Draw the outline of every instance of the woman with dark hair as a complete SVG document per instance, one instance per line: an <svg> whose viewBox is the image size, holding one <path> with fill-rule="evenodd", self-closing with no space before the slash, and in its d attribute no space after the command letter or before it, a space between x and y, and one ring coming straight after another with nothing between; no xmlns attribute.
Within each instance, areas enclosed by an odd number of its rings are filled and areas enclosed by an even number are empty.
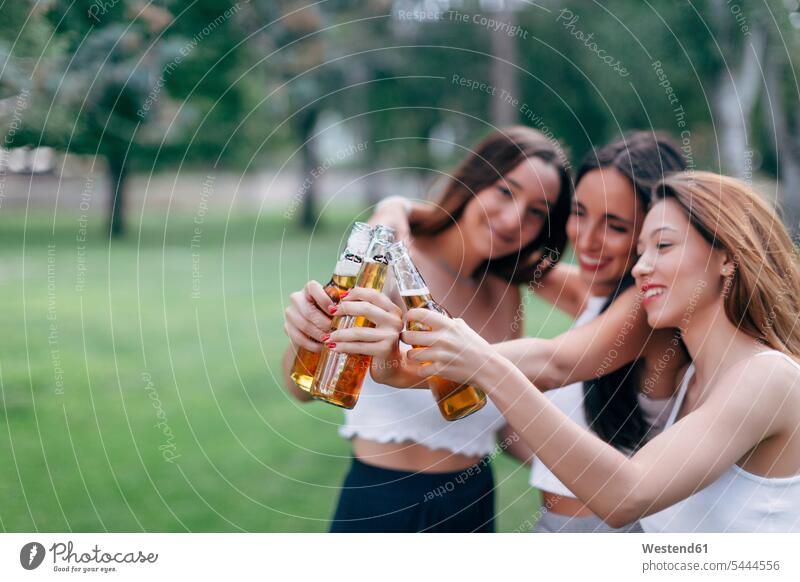
<svg viewBox="0 0 800 582"><path fill-rule="evenodd" d="M706 172L669 175L655 190L655 198L638 237L639 259L633 270L647 320L654 329L678 329L691 357L662 432L628 456L578 425L544 397L519 370L462 321L446 319L426 310L410 310L406 317L430 326L431 332L404 332L403 340L422 347L408 356L413 362L426 362L419 375L433 374L481 386L540 459L599 517L616 529L640 519L645 532L800 532L800 331L800 267L793 242L775 211L744 182Z"/></svg>
<svg viewBox="0 0 800 582"><path fill-rule="evenodd" d="M612 309L616 316L597 321L595 326L584 328L584 336L607 349L605 357L589 362L594 369L584 382L576 382L544 394L563 412L619 450L628 453L636 450L661 429L671 400L677 372L686 359L681 345L669 330L654 335L645 322L631 274L636 258L636 242L649 204L652 187L666 174L683 170L685 163L678 147L668 138L644 131L630 134L589 154L578 171L572 214L568 223L568 233L577 261L577 267L560 266L560 282L548 281L548 289L558 284L558 295L553 302L569 313L578 314L572 329L579 328ZM534 458L530 483L542 492L543 513L535 527L536 532L585 532L640 531L636 522L618 530L608 527L565 486L546 465ZM545 353L515 353L520 346L508 346L505 350L512 357L534 358L540 363ZM551 366L566 357L561 347L561 357L549 358ZM573 334L554 345L576 340ZM531 379L538 377L537 369L529 369Z"/></svg>
<svg viewBox="0 0 800 582"><path fill-rule="evenodd" d="M651 188L667 174L686 168L680 150L669 138L641 130L627 135L589 154L579 169L567 231L578 265L558 264L530 286L538 295L575 318L572 328L554 339L523 338L494 345L496 350L516 364L545 393L547 398L577 423L628 455L661 429L670 403L679 369L688 360L682 345L671 330L653 331L648 325L630 272L636 260L636 243L650 198ZM530 484L542 491L542 506L546 509L534 527L536 532L614 532L566 487L547 466L534 458ZM417 377L411 372L399 374L404 368L403 361L383 363L385 383L397 386L413 386ZM639 531L639 524L632 524L618 531Z"/></svg>
<svg viewBox="0 0 800 582"><path fill-rule="evenodd" d="M449 312L470 322L488 341L498 342L520 336L514 324L521 302L519 283L542 278L566 244L565 226L569 213L571 182L561 149L532 128L514 127L492 133L471 152L448 180L437 205L417 214L408 243L414 261L423 273L432 294ZM497 450L498 437L508 446L519 440L503 434L506 423L492 403L458 422L445 422L430 393L420 390L398 391L380 383L385 371L377 364L365 380L357 407L347 411L339 434L352 441L353 461L343 486L330 531L340 532L494 531L494 483L486 458ZM299 400L309 400L308 394L294 386L288 375L296 346L319 351L325 341L333 350L344 351L350 341L365 341L361 354L400 357L398 339L402 326L401 300L397 292L387 288L387 295L356 288L337 306L336 315L366 316L377 327L330 331L330 308L335 307L317 282L311 282L300 292L293 294L286 315L286 330L292 342L284 360L287 387Z"/></svg>

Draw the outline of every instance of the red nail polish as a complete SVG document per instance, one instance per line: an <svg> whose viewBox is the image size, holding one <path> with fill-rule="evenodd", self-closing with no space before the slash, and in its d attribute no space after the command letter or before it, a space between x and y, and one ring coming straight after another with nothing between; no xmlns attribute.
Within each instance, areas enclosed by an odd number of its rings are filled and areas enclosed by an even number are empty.
<svg viewBox="0 0 800 582"><path fill-rule="evenodd" d="M348 291L344 292L341 296L341 299L343 299L348 296L349 292L350 291Z"/></svg>
<svg viewBox="0 0 800 582"><path fill-rule="evenodd" d="M322 341L325 342L330 339L330 334L324 334L322 337Z"/></svg>
<svg viewBox="0 0 800 582"><path fill-rule="evenodd" d="M337 310L338 307L336 305L328 307L328 310L330 314L335 314Z"/></svg>
<svg viewBox="0 0 800 582"><path fill-rule="evenodd" d="M330 349L334 349L336 347L336 343L328 343L327 346Z"/></svg>

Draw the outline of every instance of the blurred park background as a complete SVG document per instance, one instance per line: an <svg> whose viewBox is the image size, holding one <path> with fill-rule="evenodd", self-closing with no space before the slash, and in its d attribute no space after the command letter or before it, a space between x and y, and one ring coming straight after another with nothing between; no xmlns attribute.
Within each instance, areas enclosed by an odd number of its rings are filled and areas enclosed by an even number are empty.
<svg viewBox="0 0 800 582"><path fill-rule="evenodd" d="M563 141L576 167L587 151L631 129L652 129L673 134L693 168L737 174L779 204L794 235L800 222L800 119L797 65L800 18L798 0L729 1L382 0L250 1L19 0L0 4L0 321L6 332L0 343L0 529L4 531L325 531L348 460L349 446L335 434L342 411L323 404L298 405L283 390L279 362L286 343L281 324L287 296L311 278L327 279L350 221L365 218L378 200L393 193L421 199L474 142L495 127L522 122ZM514 531L527 528L540 502L524 467L501 457L497 462L499 530ZM550 337L570 325L567 318L528 295L526 333Z"/></svg>

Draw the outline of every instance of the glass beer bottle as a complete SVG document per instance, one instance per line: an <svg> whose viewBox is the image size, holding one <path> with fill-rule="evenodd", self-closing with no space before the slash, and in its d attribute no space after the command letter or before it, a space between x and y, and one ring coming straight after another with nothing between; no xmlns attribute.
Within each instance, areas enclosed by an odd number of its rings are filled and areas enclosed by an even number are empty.
<svg viewBox="0 0 800 582"><path fill-rule="evenodd" d="M364 379L372 361L372 356L338 353L324 347L311 392L314 397L344 408L351 409L356 405ZM394 240L394 230L379 224L374 230L372 239L354 286L374 289L378 291L383 290L389 262L388 248ZM365 317L338 316L333 319L332 329L346 329L352 327L374 327Z"/></svg>
<svg viewBox="0 0 800 582"><path fill-rule="evenodd" d="M338 304L342 295L353 287L363 262L363 258L371 239L372 227L366 223L356 222L349 235L346 246L337 263L331 280L325 285L323 289L333 302ZM321 354L299 347L290 375L295 384L306 392L310 392Z"/></svg>
<svg viewBox="0 0 800 582"><path fill-rule="evenodd" d="M407 309L419 308L428 309L449 317L449 313L433 299L425 282L412 260L405 244L401 241L394 244L389 249L394 273L401 296ZM463 418L481 409L486 403L486 397L482 390L467 384L462 384L437 376L432 376L427 379L431 391L444 418L451 421ZM430 331L430 327L419 322L409 321L406 329L410 331Z"/></svg>

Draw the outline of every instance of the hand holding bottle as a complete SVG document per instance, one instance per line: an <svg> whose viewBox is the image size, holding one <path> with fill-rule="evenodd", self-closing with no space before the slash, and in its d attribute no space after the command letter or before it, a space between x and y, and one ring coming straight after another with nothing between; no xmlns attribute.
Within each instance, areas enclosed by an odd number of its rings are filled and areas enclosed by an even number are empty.
<svg viewBox="0 0 800 582"><path fill-rule="evenodd" d="M320 283L312 280L307 283L302 290L292 293L289 298L289 304L285 310L284 330L294 345L317 353L321 351L324 336L329 332L332 316L329 311L335 306L334 301L329 297Z"/></svg>
<svg viewBox="0 0 800 582"><path fill-rule="evenodd" d="M399 339L403 327L402 310L385 295L373 289L357 287L350 291L337 307L335 315L363 317L372 323L376 327L354 327L333 331L327 340L331 349L338 352L367 355L387 360L400 358Z"/></svg>
<svg viewBox="0 0 800 582"><path fill-rule="evenodd" d="M453 319L431 310L415 308L406 312L406 320L427 326L431 331L404 331L401 336L404 342L416 347L406 355L409 360L418 364L417 373L421 376L439 375L455 382L480 384L481 373L494 350L492 346L460 318Z"/></svg>

